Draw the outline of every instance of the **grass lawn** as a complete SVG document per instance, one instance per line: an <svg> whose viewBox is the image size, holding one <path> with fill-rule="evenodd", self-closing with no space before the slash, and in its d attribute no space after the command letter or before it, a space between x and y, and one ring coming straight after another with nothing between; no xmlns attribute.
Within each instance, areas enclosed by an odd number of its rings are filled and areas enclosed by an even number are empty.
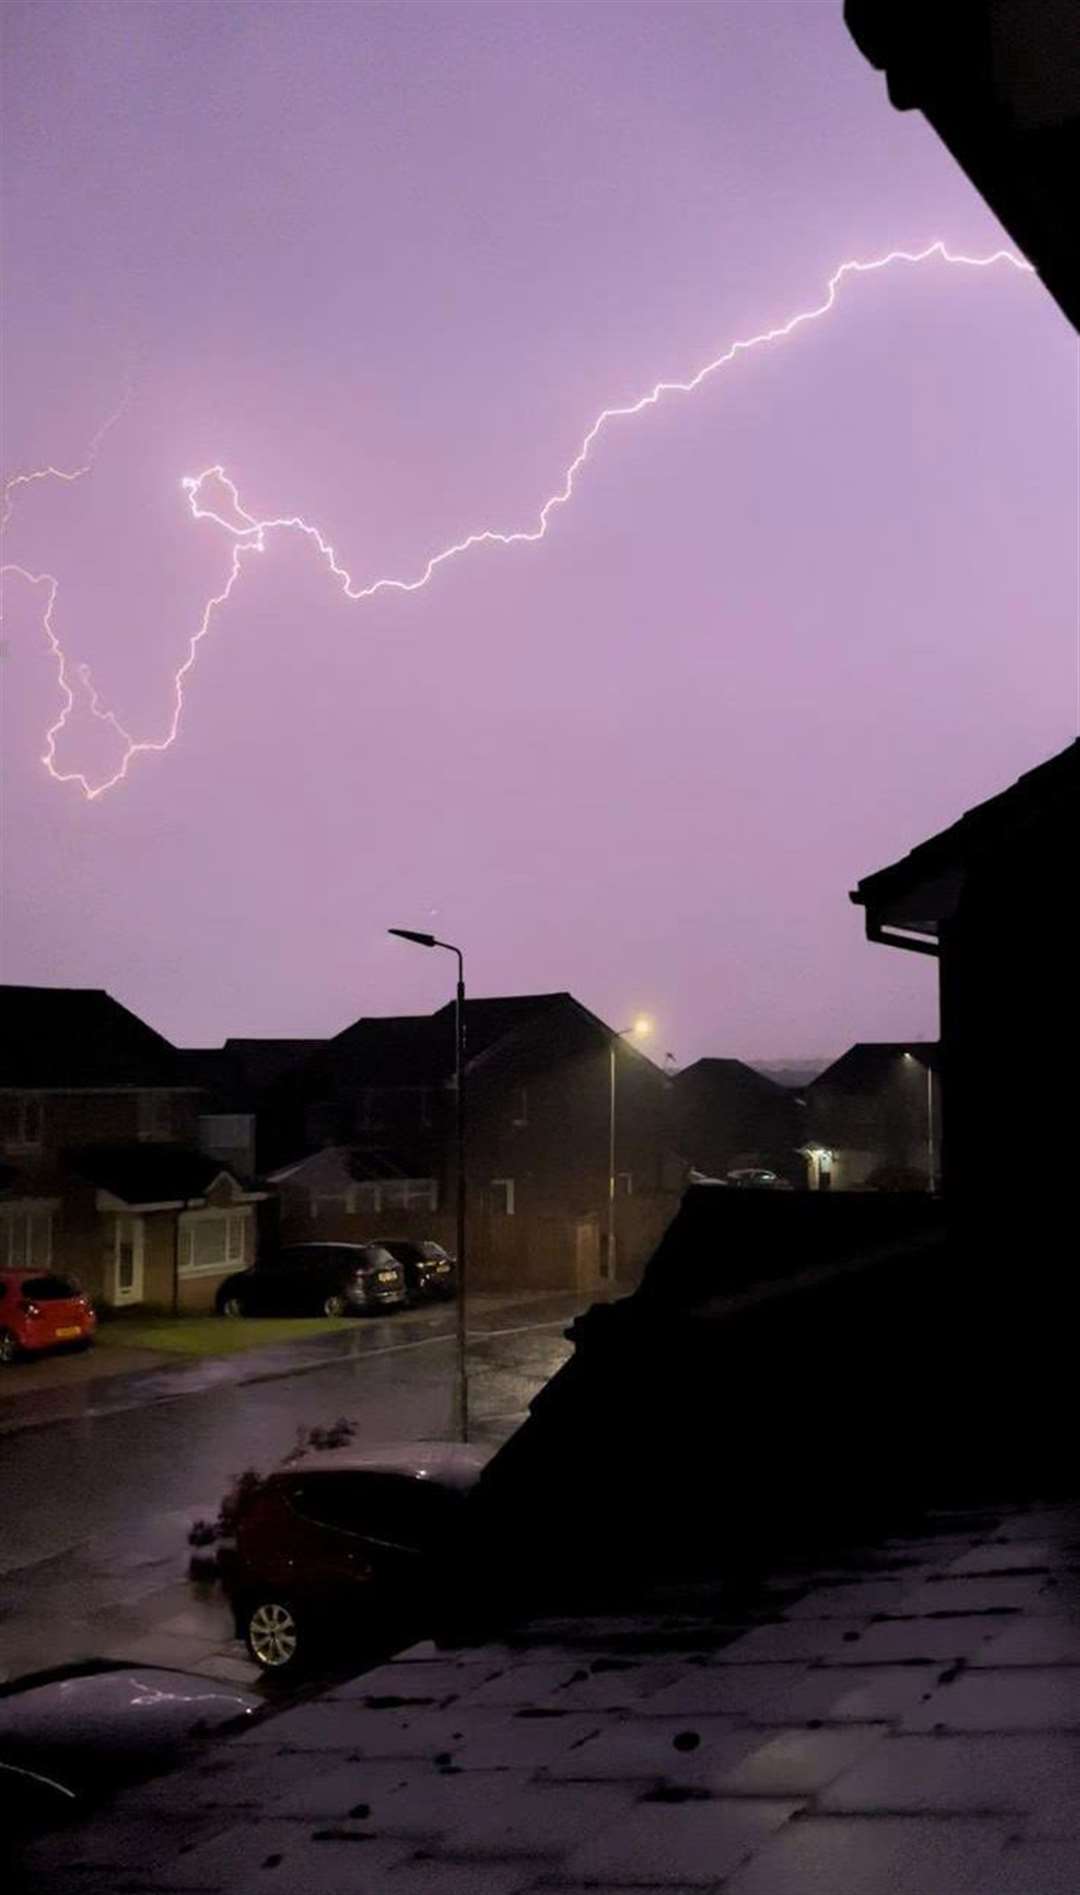
<svg viewBox="0 0 1080 1895"><path fill-rule="evenodd" d="M347 1319L335 1318L222 1318L215 1315L169 1316L121 1316L100 1323L95 1341L99 1349L126 1349L150 1350L193 1356L224 1355L270 1345L317 1337L342 1330Z"/></svg>

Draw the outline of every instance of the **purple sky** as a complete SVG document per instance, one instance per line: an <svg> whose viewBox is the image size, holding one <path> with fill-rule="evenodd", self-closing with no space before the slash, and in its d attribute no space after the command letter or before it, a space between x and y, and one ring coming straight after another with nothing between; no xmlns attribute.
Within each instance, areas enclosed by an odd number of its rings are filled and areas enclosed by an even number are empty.
<svg viewBox="0 0 1080 1895"><path fill-rule="evenodd" d="M444 1000L452 964L386 939L386 925L432 927L464 945L474 992L568 988L617 1027L644 1009L657 1019L656 1053L782 1058L937 1031L933 964L866 945L848 888L1075 735L1077 676L1077 348L1064 320L1033 277L925 264L847 283L830 318L606 433L542 545L478 549L443 567L423 592L348 603L299 535L279 535L252 561L200 650L177 743L92 804L38 761L61 699L41 620L44 591L8 581L3 978L104 986L179 1042L335 1031L358 1013L423 1010ZM840 2L736 5L51 5L7 7L7 298L5 467L75 466L132 375L135 393L85 480L16 490L6 557L61 579L55 630L128 730L155 738L169 725L171 676L230 559L227 535L188 516L180 478L224 461L250 511L317 522L357 581L414 574L434 551L474 530L531 527L596 415L818 301L838 263L933 241L982 254L1006 240L919 116L895 114L843 29ZM57 768L106 775L118 759L113 734L84 715L58 741Z"/></svg>

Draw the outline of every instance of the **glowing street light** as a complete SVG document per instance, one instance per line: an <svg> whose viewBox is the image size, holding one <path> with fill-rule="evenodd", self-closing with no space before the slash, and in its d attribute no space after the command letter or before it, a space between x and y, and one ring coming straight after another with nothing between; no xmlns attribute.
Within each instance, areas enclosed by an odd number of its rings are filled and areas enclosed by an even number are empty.
<svg viewBox="0 0 1080 1895"><path fill-rule="evenodd" d="M607 1252L601 1274L614 1282L616 1262L615 1208L616 1184L616 1042L628 1038L639 1040L648 1038L653 1030L653 1023L647 1015L640 1014L628 1028L618 1030L611 1038L609 1050L609 1115Z"/></svg>
<svg viewBox="0 0 1080 1895"><path fill-rule="evenodd" d="M416 945L448 951L457 957L458 971L455 1012L455 1032L457 1195L457 1385L459 1430L462 1442L468 1442L467 1328L466 1317L466 1179L465 1156L465 988L462 950L427 933L391 927L390 934Z"/></svg>
<svg viewBox="0 0 1080 1895"><path fill-rule="evenodd" d="M926 1079L926 1134L928 1169L928 1191L932 1196L935 1192L936 1185L935 1174L935 1140L933 1078L933 1067L929 1056L925 1063ZM910 1051L904 1051L903 1058L911 1067L921 1063Z"/></svg>

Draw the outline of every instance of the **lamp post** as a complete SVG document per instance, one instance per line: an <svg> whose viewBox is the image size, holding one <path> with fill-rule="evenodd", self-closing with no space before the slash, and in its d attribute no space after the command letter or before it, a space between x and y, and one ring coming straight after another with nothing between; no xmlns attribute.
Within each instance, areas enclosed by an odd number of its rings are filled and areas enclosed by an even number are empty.
<svg viewBox="0 0 1080 1895"><path fill-rule="evenodd" d="M609 1048L609 1127L608 1150L608 1192L606 1254L602 1274L614 1283L615 1277L616 1253L615 1218L616 1176L616 1045L619 1040L628 1037L647 1038L652 1030L652 1022L642 1014L631 1025L612 1034Z"/></svg>
<svg viewBox="0 0 1080 1895"><path fill-rule="evenodd" d="M455 1116L457 1180L457 1397L459 1430L461 1442L468 1442L467 1324L466 1319L466 1286L465 1051L465 991L463 953L457 946L442 941L430 934L411 930L394 928L387 930L391 935L427 948L438 948L453 953L457 959L458 970L455 1010Z"/></svg>
<svg viewBox="0 0 1080 1895"><path fill-rule="evenodd" d="M933 1066L929 1057L925 1064L926 1078L926 1132L928 1175L928 1191L932 1196L935 1192L935 1133L933 1079ZM920 1063L912 1053L906 1051L903 1056L904 1060L912 1065Z"/></svg>

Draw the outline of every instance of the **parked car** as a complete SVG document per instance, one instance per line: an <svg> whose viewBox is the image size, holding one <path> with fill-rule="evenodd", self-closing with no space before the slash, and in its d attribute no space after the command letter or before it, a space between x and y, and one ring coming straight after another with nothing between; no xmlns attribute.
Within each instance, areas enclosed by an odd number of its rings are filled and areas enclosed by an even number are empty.
<svg viewBox="0 0 1080 1895"><path fill-rule="evenodd" d="M256 1265L226 1278L216 1294L217 1313L227 1316L340 1315L363 1313L399 1306L408 1300L403 1268L384 1247L376 1244L312 1243L288 1246L259 1259Z"/></svg>
<svg viewBox="0 0 1080 1895"><path fill-rule="evenodd" d="M448 1443L413 1443L357 1450L352 1447L310 1452L269 1474L248 1493L237 1512L234 1541L221 1552L219 1565L238 1631L256 1664L275 1675L297 1673L346 1648L389 1648L427 1633L446 1602L447 1577L464 1521L464 1504L488 1457L475 1449Z"/></svg>
<svg viewBox="0 0 1080 1895"><path fill-rule="evenodd" d="M402 1266L410 1299L415 1302L451 1298L456 1295L457 1285L456 1261L436 1242L426 1240L376 1239Z"/></svg>
<svg viewBox="0 0 1080 1895"><path fill-rule="evenodd" d="M93 1340L96 1329L96 1314L77 1282L60 1274L6 1269L0 1270L0 1366L12 1364L22 1354L30 1355L61 1347L87 1348Z"/></svg>
<svg viewBox="0 0 1080 1895"><path fill-rule="evenodd" d="M174 1766L196 1754L206 1738L244 1726L263 1706L255 1695L217 1680L166 1669L102 1661L30 1675L0 1687L0 1865L6 1866L31 1836L69 1818L77 1818L128 1784Z"/></svg>
<svg viewBox="0 0 1080 1895"><path fill-rule="evenodd" d="M731 1186L738 1188L780 1190L789 1190L793 1188L789 1181L770 1168L739 1168L728 1173L725 1181Z"/></svg>

